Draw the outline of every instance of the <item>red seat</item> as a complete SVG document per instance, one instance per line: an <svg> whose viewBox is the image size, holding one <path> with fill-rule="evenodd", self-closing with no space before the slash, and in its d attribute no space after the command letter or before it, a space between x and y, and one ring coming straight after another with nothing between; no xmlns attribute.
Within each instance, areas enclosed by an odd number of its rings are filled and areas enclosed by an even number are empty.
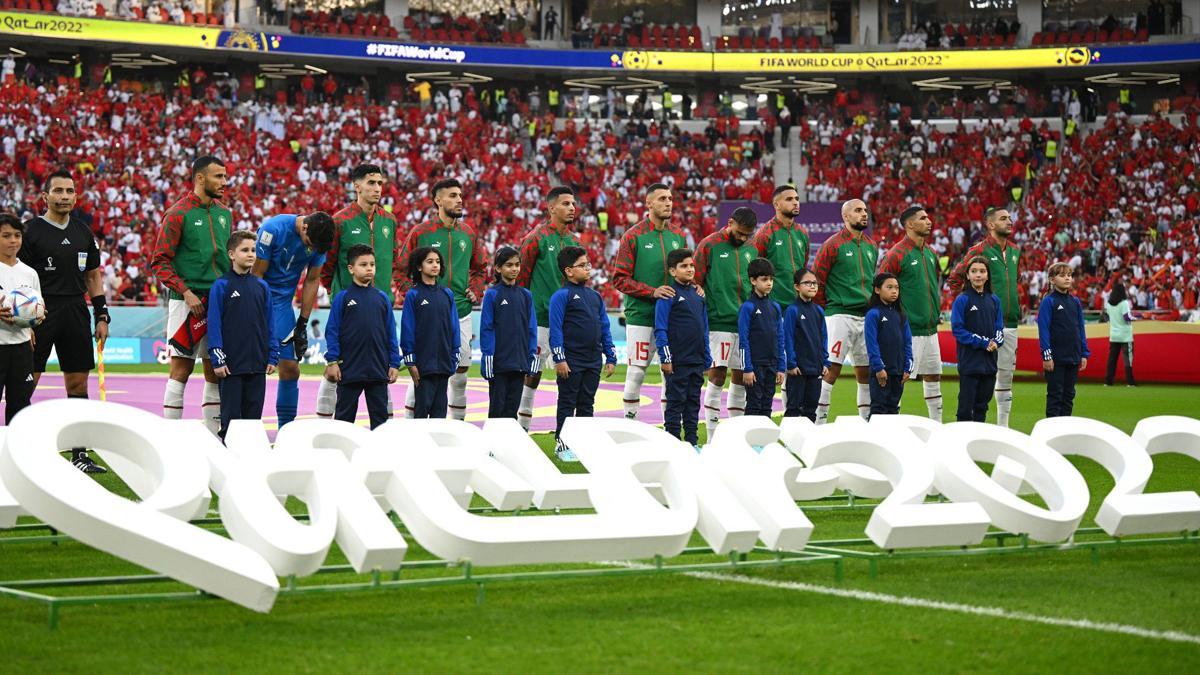
<svg viewBox="0 0 1200 675"><path fill-rule="evenodd" d="M1146 42L1148 39L1148 28L1143 28L1137 31L1135 38L1137 42Z"/></svg>
<svg viewBox="0 0 1200 675"><path fill-rule="evenodd" d="M448 39L448 32L444 28L439 28L434 31L434 40L438 42L446 42Z"/></svg>
<svg viewBox="0 0 1200 675"><path fill-rule="evenodd" d="M628 46L632 48L637 49L641 47L641 40L635 35L630 35L628 39Z"/></svg>
<svg viewBox="0 0 1200 675"><path fill-rule="evenodd" d="M447 37L450 42L461 42L461 33L456 29L450 29L448 32Z"/></svg>
<svg viewBox="0 0 1200 675"><path fill-rule="evenodd" d="M1031 42L1031 46L1039 46L1042 44L1043 34L1042 32L1038 32L1033 35Z"/></svg>
<svg viewBox="0 0 1200 675"><path fill-rule="evenodd" d="M969 48L973 48L977 46L977 40L976 36L972 35L967 35L965 42L965 46Z"/></svg>
<svg viewBox="0 0 1200 675"><path fill-rule="evenodd" d="M665 39L666 48L670 50L678 50L680 47L680 43L678 37L673 35Z"/></svg>
<svg viewBox="0 0 1200 675"><path fill-rule="evenodd" d="M750 51L754 49L754 37L750 35L746 35L741 37L740 43L741 49L746 51Z"/></svg>
<svg viewBox="0 0 1200 675"><path fill-rule="evenodd" d="M1134 40L1136 36L1135 32L1132 29L1126 28L1122 30L1122 41L1129 42Z"/></svg>
<svg viewBox="0 0 1200 675"><path fill-rule="evenodd" d="M785 51L792 51L795 47L795 40L790 36L785 36L783 39L782 46Z"/></svg>
<svg viewBox="0 0 1200 675"><path fill-rule="evenodd" d="M1083 39L1084 42L1089 43L1095 42L1096 34L1095 29L1089 29L1084 32Z"/></svg>
<svg viewBox="0 0 1200 675"><path fill-rule="evenodd" d="M1099 29L1097 33L1097 41L1103 43L1109 41L1109 32L1103 29Z"/></svg>
<svg viewBox="0 0 1200 675"><path fill-rule="evenodd" d="M718 51L725 51L728 47L728 37L724 36L720 36L714 43L714 48Z"/></svg>
<svg viewBox="0 0 1200 675"><path fill-rule="evenodd" d="M411 16L405 16L403 20L403 25L406 31L411 33L416 27L416 23L415 19Z"/></svg>
<svg viewBox="0 0 1200 675"><path fill-rule="evenodd" d="M775 51L779 51L781 44L780 39L776 37L771 37L768 46L770 50Z"/></svg>
<svg viewBox="0 0 1200 675"><path fill-rule="evenodd" d="M387 37L394 40L398 38L398 30L394 27L388 27L387 32Z"/></svg>
<svg viewBox="0 0 1200 675"><path fill-rule="evenodd" d="M514 43L518 45L526 45L526 38L524 32L517 32L513 34Z"/></svg>
<svg viewBox="0 0 1200 675"><path fill-rule="evenodd" d="M364 24L360 25L355 25L351 27L352 33L357 36L364 37L367 35L367 26Z"/></svg>
<svg viewBox="0 0 1200 675"><path fill-rule="evenodd" d="M759 37L755 40L754 45L755 49L760 51L765 50L767 46L767 42L765 37Z"/></svg>
<svg viewBox="0 0 1200 675"><path fill-rule="evenodd" d="M359 13L355 18L352 25L359 26L364 26L367 24L366 15L363 13Z"/></svg>
<svg viewBox="0 0 1200 675"><path fill-rule="evenodd" d="M943 32L950 37L954 37L957 33L954 24L946 24Z"/></svg>
<svg viewBox="0 0 1200 675"><path fill-rule="evenodd" d="M1016 42L1017 34L1015 33L1009 33L1005 41L1005 46L1010 47L1014 47Z"/></svg>
<svg viewBox="0 0 1200 675"><path fill-rule="evenodd" d="M1055 43L1059 45L1064 45L1069 43L1069 34L1065 32L1059 32L1056 37Z"/></svg>
<svg viewBox="0 0 1200 675"><path fill-rule="evenodd" d="M1070 35L1069 40L1071 44L1080 44L1083 40L1083 36L1081 32L1076 30L1071 32Z"/></svg>
<svg viewBox="0 0 1200 675"><path fill-rule="evenodd" d="M652 38L658 39L663 37L662 25L654 24L650 30L650 34Z"/></svg>

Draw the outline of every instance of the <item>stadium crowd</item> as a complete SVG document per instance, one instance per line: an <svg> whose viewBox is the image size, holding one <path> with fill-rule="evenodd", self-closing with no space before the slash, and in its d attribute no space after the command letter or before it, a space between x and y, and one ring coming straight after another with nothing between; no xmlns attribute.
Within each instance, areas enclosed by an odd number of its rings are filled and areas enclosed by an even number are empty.
<svg viewBox="0 0 1200 675"><path fill-rule="evenodd" d="M456 176L465 182L468 216L479 228L487 250L516 241L543 217L542 198L552 184L566 184L579 192L582 238L597 262L596 283L610 306L619 306L619 294L606 282L619 234L641 217L643 187L660 179L677 189L675 216L693 244L718 227L715 210L722 199L771 200L774 135L729 116L714 116L701 134L649 119L590 121L571 119L556 130L552 114L534 116L528 98L511 89L506 110L488 110L470 89L429 106L370 102L353 86L323 99L236 99L236 86L211 84L202 95L139 93L118 87L82 89L48 83L38 88L19 80L0 90L0 123L7 131L0 152L0 208L27 215L37 211L41 178L62 165L76 173L81 195L78 208L90 221L104 252L106 291L116 302L155 304L160 290L147 273L147 262L163 211L185 188L186 164L201 146L219 151L230 163L232 186L228 198L240 229L253 228L275 212L334 211L351 200L347 172L360 161L380 162L389 178L382 202L405 228L429 218L428 187L441 176ZM943 132L902 115L897 124L881 123L878 107L845 119L834 106L814 105L798 118L801 151L810 168L806 194L812 201L840 201L861 194L872 207L877 242L885 249L902 235L895 217L908 202L927 206L936 223L936 249L951 262L978 236L985 205L1013 203L1017 241L1025 251L1023 285L1027 298L1037 298L1046 286L1045 267L1054 260L1068 260L1084 277L1079 286L1089 308L1098 308L1115 274L1127 275L1136 308L1195 312L1200 271L1195 214L1200 206L1194 169L1200 157L1200 137L1191 115L1181 128L1157 118L1136 125L1120 114L1086 137L1063 138L1026 117Z"/></svg>

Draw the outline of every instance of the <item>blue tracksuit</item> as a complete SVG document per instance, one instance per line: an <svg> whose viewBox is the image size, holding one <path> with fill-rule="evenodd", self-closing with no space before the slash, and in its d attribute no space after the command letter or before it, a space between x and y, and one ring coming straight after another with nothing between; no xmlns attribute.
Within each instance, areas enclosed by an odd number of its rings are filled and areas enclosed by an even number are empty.
<svg viewBox="0 0 1200 675"><path fill-rule="evenodd" d="M997 370L997 351L987 352L988 343L1003 344L1003 318L998 297L993 294L985 295L968 286L955 300L952 306L951 319L952 331L957 343L957 366L960 382L957 421L985 421L987 410L992 397Z"/></svg>
<svg viewBox="0 0 1200 675"><path fill-rule="evenodd" d="M568 416L592 417L595 394L598 387L602 362L616 364L616 355L606 310L602 299L596 291L584 285L568 282L551 296L549 306L549 344L555 364L566 362L572 372L565 378L557 377L559 392L557 410L556 436Z"/></svg>
<svg viewBox="0 0 1200 675"><path fill-rule="evenodd" d="M400 358L397 344L395 320L390 301L384 293L373 286L354 284L336 294L332 301L326 328L327 351L325 357L329 363L338 363L341 369L341 380L338 384L335 419L353 423L357 416L359 396L365 393L372 429L381 424L389 417L387 390L390 368L400 368Z"/></svg>
<svg viewBox="0 0 1200 675"><path fill-rule="evenodd" d="M800 375L788 375L786 382L787 402L785 417L803 416L815 421L820 392L821 376L827 363L828 341L824 310L813 301L805 301L797 297L793 304L786 309L784 320L785 346L788 370L799 369Z"/></svg>
<svg viewBox="0 0 1200 675"><path fill-rule="evenodd" d="M448 377L457 371L461 339L457 311L452 290L436 284L431 285L417 279L405 296L402 320L400 345L407 365L418 368L419 378L415 392L414 417L418 419L429 418L441 419L446 416L448 402L446 388Z"/></svg>
<svg viewBox="0 0 1200 675"><path fill-rule="evenodd" d="M771 416L777 373L785 372L787 364L782 310L775 301L752 292L751 297L740 307L738 321L739 345L744 369L754 372L755 384L747 389L746 415Z"/></svg>
<svg viewBox="0 0 1200 675"><path fill-rule="evenodd" d="M481 369L483 377L489 382L489 417L502 418L517 418L525 376L538 371L537 352L538 345L537 319L531 292L524 288L499 281L486 291L482 300L481 312L480 342L482 357Z"/></svg>
<svg viewBox="0 0 1200 675"><path fill-rule="evenodd" d="M1054 370L1045 372L1047 383L1046 417L1072 415L1076 384L1081 359L1090 357L1086 336L1082 303L1072 295L1051 291L1041 302L1037 320L1043 361L1053 361Z"/></svg>
<svg viewBox="0 0 1200 675"><path fill-rule="evenodd" d="M267 366L278 364L280 343L271 335L269 288L265 282L252 274L238 274L231 269L215 282L210 290L207 316L209 354L214 368L228 367L230 373L220 381L221 409L220 438L224 438L230 419L261 419L265 397L265 374Z"/></svg>
<svg viewBox="0 0 1200 675"><path fill-rule="evenodd" d="M660 363L672 365L673 373L665 375L666 399L664 430L679 438L682 429L685 439L694 445L698 443L697 429L700 406L700 394L705 372L713 363L709 349L707 307L705 300L697 291L694 284L683 285L672 283L677 295L673 298L663 298L656 301L654 332Z"/></svg>
<svg viewBox="0 0 1200 675"><path fill-rule="evenodd" d="M903 390L903 374L911 372L913 367L912 336L908 321L893 305L879 304L869 309L864 320L864 337L870 365L871 414L898 414ZM881 371L887 372L887 387L880 386L875 375Z"/></svg>

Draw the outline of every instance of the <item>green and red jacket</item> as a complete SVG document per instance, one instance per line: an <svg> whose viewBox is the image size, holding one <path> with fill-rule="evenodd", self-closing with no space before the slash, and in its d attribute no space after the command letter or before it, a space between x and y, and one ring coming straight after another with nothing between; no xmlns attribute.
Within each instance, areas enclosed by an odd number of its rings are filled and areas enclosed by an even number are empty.
<svg viewBox="0 0 1200 675"><path fill-rule="evenodd" d="M321 274L321 284L327 288L331 297L344 289L355 286L348 270L347 251L353 246L362 244L371 247L375 253L376 265L375 287L384 292L390 302L394 302L393 288L396 282L397 249L401 240L396 221L392 215L379 208L369 215L355 202L333 214L336 232L331 250L327 254Z"/></svg>
<svg viewBox="0 0 1200 675"><path fill-rule="evenodd" d="M549 302L551 295L563 286L564 278L562 270L558 268L557 256L567 246L581 246L579 239L568 228L558 229L553 223L547 222L534 227L523 239L520 248L521 269L517 280L517 284L530 290L533 298L535 312L539 327L549 327Z"/></svg>
<svg viewBox="0 0 1200 675"><path fill-rule="evenodd" d="M468 289L473 291L477 299L482 299L485 288L485 275L488 265L485 253L474 227L459 220L449 227L436 218L413 228L405 239L399 253L397 266L398 292L403 296L412 285L412 280L408 278L407 261L410 252L425 246L433 247L443 255L443 279L453 292L459 318L469 316L473 308L473 304L466 294Z"/></svg>
<svg viewBox="0 0 1200 675"><path fill-rule="evenodd" d="M668 284L673 280L668 272L666 260L670 251L686 247L686 236L679 227L669 222L657 229L647 217L631 228L622 236L613 268L612 282L615 288L625 295L625 316L627 325L650 327L654 325L655 301L653 294L657 287Z"/></svg>
<svg viewBox="0 0 1200 675"><path fill-rule="evenodd" d="M824 307L826 316L842 314L865 317L873 290L873 285L878 255L878 246L866 233L856 234L850 228L844 227L823 243L816 256L814 270L819 286L815 301Z"/></svg>
<svg viewBox="0 0 1200 675"><path fill-rule="evenodd" d="M723 229L708 236L698 244L695 254L696 271L695 284L704 288L708 314L710 331L721 332L736 332L738 316L741 305L750 298L751 286L747 272L748 264L759 255L749 241L739 246L732 243L728 229Z"/></svg>
<svg viewBox="0 0 1200 675"><path fill-rule="evenodd" d="M962 261L955 267L948 280L950 291L956 295L961 292L966 284L966 274L969 261L976 256L982 256L988 260L989 274L994 294L1000 299L1005 328L1016 328L1022 316L1022 309L1018 285L1020 264L1020 251L1014 244L1000 242L990 235L968 249Z"/></svg>
<svg viewBox="0 0 1200 675"><path fill-rule="evenodd" d="M758 230L748 242L756 249L759 256L769 260L774 264L776 281L770 297L785 308L795 301L795 292L793 282L795 270L806 268L810 249L810 236L806 229L798 223L793 222L792 227L787 227L776 215Z"/></svg>
<svg viewBox="0 0 1200 675"><path fill-rule="evenodd" d="M181 300L188 290L201 297L206 297L214 282L229 269L230 261L226 247L233 221L231 211L215 200L206 205L192 192L173 204L164 215L151 263L153 273L169 289L169 299Z"/></svg>
<svg viewBox="0 0 1200 675"><path fill-rule="evenodd" d="M906 235L885 254L880 264L879 273L887 272L896 276L899 282L901 304L910 325L912 335L917 336L935 335L940 321L941 287L937 254L926 245L918 246Z"/></svg>

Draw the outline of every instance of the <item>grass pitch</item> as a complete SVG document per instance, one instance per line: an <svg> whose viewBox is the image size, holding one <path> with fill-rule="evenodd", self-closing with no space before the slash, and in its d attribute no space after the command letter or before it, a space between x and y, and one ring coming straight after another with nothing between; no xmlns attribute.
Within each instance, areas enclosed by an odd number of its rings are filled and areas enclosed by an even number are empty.
<svg viewBox="0 0 1200 675"><path fill-rule="evenodd" d="M481 605L471 586L280 598L271 614L258 615L221 601L67 608L57 631L47 630L43 606L0 598L0 648L8 672L320 672L741 671L838 672L871 667L888 671L1195 672L1200 654L1200 544L1189 544L1104 549L1097 562L1085 551L883 561L873 580L864 561L845 560L845 580L835 582L830 564L714 576L663 576L514 583L489 586ZM1197 415L1200 388L1149 386L1132 389L1085 384L1079 388L1075 414L1105 420L1129 433L1140 418L1161 414ZM142 570L79 544L4 544L0 533L0 579L128 574ZM1157 457L1147 492L1200 489L1200 463L1170 453ZM813 541L862 537L869 510L808 511L816 526ZM1045 386L1031 380L1016 384L1013 426L1027 432L1041 416ZM1087 527L1113 482L1103 469L1089 460L1071 458L1091 485L1091 506L1081 525ZM854 387L845 379L834 391L834 414L854 410ZM920 386L908 386L901 410L924 414ZM942 383L951 419L957 382ZM828 595L849 590L876 593L867 600ZM130 592L183 588L175 584L124 589ZM121 492L125 487L109 475L103 482ZM1103 624L1122 624L1128 632L1114 632ZM549 452L549 435L534 437ZM427 557L414 545L408 558ZM329 563L343 562L335 549Z"/></svg>

